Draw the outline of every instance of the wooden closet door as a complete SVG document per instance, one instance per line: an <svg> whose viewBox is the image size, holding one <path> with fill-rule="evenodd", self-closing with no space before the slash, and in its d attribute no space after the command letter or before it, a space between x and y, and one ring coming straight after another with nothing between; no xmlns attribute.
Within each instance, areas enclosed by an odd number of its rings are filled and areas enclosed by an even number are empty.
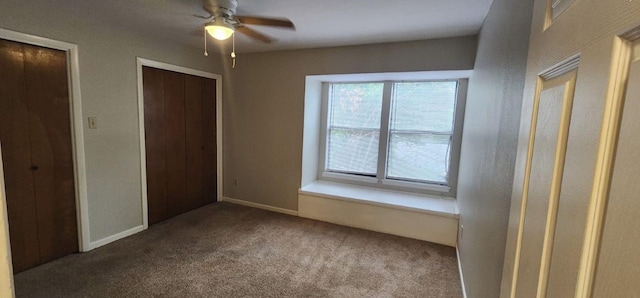
<svg viewBox="0 0 640 298"><path fill-rule="evenodd" d="M67 69L67 57L65 52L8 41L0 40L0 91L0 141L3 145L3 161L5 165L5 174L10 236L14 269L16 273L35 266L78 251L76 208L69 100Z"/></svg>
<svg viewBox="0 0 640 298"><path fill-rule="evenodd" d="M164 71L164 78L165 102L165 130L166 134L167 194L167 204L168 216L171 217L189 211L188 206L185 201L186 191L186 150L185 141L186 137L185 124L185 105L184 82L184 75L179 73L168 71Z"/></svg>
<svg viewBox="0 0 640 298"><path fill-rule="evenodd" d="M204 78L190 75L185 75L185 103L186 123L185 127L186 131L186 150L187 154L186 165L186 174L188 178L186 182L186 195L184 204L186 209L190 210L204 205L203 198L203 145L203 107L202 102L204 91Z"/></svg>
<svg viewBox="0 0 640 298"><path fill-rule="evenodd" d="M203 87L202 104L203 130L202 129L203 137L203 196L202 200L204 204L212 203L217 200L217 131L216 127L217 123L216 102L216 81L213 79L206 78L202 79Z"/></svg>
<svg viewBox="0 0 640 298"><path fill-rule="evenodd" d="M24 77L24 53L22 44L0 40L0 94L0 140L3 149L2 156L4 166L6 194L10 239L14 272L19 272L40 264L40 258L38 244L38 231L36 213L36 204L33 185L33 175L31 169L31 146L29 138L29 115L27 107L27 102L23 100L26 96L26 89Z"/></svg>
<svg viewBox="0 0 640 298"><path fill-rule="evenodd" d="M216 161L216 139L215 80L164 70L143 66L143 78L147 175L147 197L149 212L149 225L194 209L215 201L217 188Z"/></svg>
<svg viewBox="0 0 640 298"><path fill-rule="evenodd" d="M164 71L155 68L143 67L144 117L145 128L146 160L147 190L148 218L149 224L153 224L168 218L167 211L166 151L165 120L164 79Z"/></svg>
<svg viewBox="0 0 640 298"><path fill-rule="evenodd" d="M185 84L186 124L187 168L187 200L190 210L215 201L217 188L216 145L216 116L215 101L216 95L215 88L216 80L190 75L185 75Z"/></svg>
<svg viewBox="0 0 640 298"><path fill-rule="evenodd" d="M26 99L29 111L29 130L31 145L32 164L38 223L38 234L41 263L47 262L78 251L76 209L71 132L66 53L62 51L24 45L25 61L25 77L27 84Z"/></svg>

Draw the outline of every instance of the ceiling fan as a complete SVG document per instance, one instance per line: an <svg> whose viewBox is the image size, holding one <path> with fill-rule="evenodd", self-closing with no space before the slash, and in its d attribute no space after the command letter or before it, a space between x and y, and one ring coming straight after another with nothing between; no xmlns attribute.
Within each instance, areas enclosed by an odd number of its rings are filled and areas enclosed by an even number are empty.
<svg viewBox="0 0 640 298"><path fill-rule="evenodd" d="M265 43L271 43L273 39L244 25L250 25L269 26L286 28L295 30L295 26L289 19L283 18L269 18L257 16L252 16L236 15L236 11L238 4L238 0L203 0L203 7L210 15L206 17L200 17L209 20L204 26L204 30L215 39L220 40L225 40L232 36L234 32L238 32Z"/></svg>

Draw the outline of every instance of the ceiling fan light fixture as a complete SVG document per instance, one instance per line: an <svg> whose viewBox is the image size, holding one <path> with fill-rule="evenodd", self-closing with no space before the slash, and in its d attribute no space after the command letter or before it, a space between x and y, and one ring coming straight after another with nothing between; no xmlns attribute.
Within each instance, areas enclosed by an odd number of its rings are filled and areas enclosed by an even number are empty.
<svg viewBox="0 0 640 298"><path fill-rule="evenodd" d="M209 35L218 40L225 40L229 38L234 32L234 27L229 24L222 18L216 18L216 20L205 25L205 29Z"/></svg>

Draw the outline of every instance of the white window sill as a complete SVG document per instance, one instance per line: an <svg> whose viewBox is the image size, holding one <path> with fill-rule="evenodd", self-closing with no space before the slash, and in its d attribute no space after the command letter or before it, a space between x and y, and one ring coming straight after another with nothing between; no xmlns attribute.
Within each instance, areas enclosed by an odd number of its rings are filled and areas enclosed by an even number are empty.
<svg viewBox="0 0 640 298"><path fill-rule="evenodd" d="M299 190L299 194L316 196L325 198L349 201L418 212L438 215L446 217L455 218L459 218L459 213L456 200L452 198L424 195L413 194L402 192L333 182L323 181L316 181L303 187Z"/></svg>
<svg viewBox="0 0 640 298"><path fill-rule="evenodd" d="M412 182L388 179L378 179L373 177L361 176L356 175L339 173L329 172L324 172L321 174L323 178L340 179L346 181L354 181L358 182L367 183L371 185L370 187L374 189L380 189L374 185L379 184L399 187L407 190L405 191L411 192L415 190L426 190L443 193L448 193L451 191L451 187L439 185Z"/></svg>

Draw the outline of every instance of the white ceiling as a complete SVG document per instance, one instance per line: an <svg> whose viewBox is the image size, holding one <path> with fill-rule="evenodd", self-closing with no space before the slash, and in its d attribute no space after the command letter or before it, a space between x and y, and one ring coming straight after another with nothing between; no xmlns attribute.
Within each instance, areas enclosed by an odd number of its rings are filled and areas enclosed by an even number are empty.
<svg viewBox="0 0 640 298"><path fill-rule="evenodd" d="M248 38L239 34L236 39L236 51L241 52L251 52L350 45L418 40L447 37L477 34L493 0L243 0L238 0L238 14L289 18L296 26L296 31L262 26L248 26L275 39L272 44L265 44ZM204 21L193 16L194 14L208 15L202 8L202 0L131 0L127 1L95 1L93 17L148 34L157 35L177 42L184 43L203 48L203 38L192 35L203 27ZM230 45L230 40L221 42L210 39L208 45L212 48Z"/></svg>

